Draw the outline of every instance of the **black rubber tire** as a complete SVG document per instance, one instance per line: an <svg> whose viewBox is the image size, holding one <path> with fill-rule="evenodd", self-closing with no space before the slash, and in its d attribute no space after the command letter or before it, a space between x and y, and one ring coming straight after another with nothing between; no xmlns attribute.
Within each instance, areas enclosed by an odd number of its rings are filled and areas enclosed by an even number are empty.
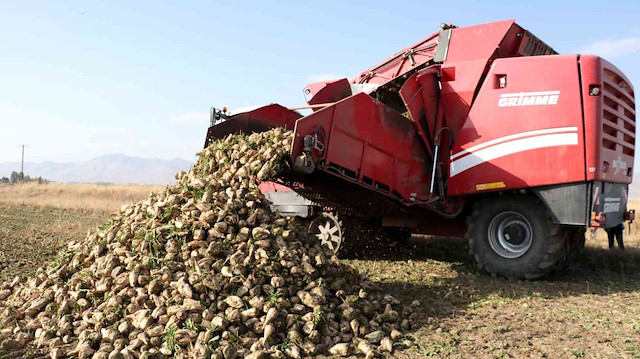
<svg viewBox="0 0 640 359"><path fill-rule="evenodd" d="M586 238L585 236L586 232L586 228L582 227L565 227L567 238L566 242L567 248L567 255L568 259L574 259L585 246Z"/></svg>
<svg viewBox="0 0 640 359"><path fill-rule="evenodd" d="M469 218L468 229L469 253L474 257L478 267L493 275L513 279L539 279L560 266L566 258L567 248L566 243L566 232L562 226L555 224L543 203L534 196L502 196L489 199L476 203ZM516 258L504 258L493 250L488 239L488 230L492 219L506 211L516 212L527 219L531 227L532 236L531 245L525 253Z"/></svg>

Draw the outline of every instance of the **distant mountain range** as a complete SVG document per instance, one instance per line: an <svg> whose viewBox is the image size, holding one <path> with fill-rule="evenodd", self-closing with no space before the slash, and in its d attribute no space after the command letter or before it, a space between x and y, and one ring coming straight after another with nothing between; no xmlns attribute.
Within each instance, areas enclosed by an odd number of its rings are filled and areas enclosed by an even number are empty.
<svg viewBox="0 0 640 359"><path fill-rule="evenodd" d="M39 176L55 182L88 183L104 182L118 184L167 184L174 180L174 174L179 171L189 169L194 163L178 158L167 160L148 158L132 157L121 154L109 154L86 161L78 162L49 162L35 163L25 162L25 174L33 178ZM8 176L14 171L19 171L21 162L0 163L0 176Z"/></svg>

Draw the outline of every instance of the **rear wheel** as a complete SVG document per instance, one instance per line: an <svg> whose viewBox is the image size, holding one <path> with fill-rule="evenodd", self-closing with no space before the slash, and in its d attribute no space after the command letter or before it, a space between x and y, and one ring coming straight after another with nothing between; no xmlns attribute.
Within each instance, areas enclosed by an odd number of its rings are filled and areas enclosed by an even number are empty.
<svg viewBox="0 0 640 359"><path fill-rule="evenodd" d="M565 259L567 249L565 244L566 233L560 225L554 223L544 204L534 197L524 196L495 197L476 204L470 218L468 234L470 254L474 256L479 268L483 269L493 275L519 279L535 279L540 278L559 266Z"/></svg>

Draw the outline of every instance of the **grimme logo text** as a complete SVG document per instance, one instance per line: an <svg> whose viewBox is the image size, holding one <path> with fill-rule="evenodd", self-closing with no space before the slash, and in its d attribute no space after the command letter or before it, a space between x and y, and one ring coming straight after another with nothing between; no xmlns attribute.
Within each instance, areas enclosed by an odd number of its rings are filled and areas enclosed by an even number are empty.
<svg viewBox="0 0 640 359"><path fill-rule="evenodd" d="M501 94L497 104L500 107L534 106L557 105L561 91L542 91L540 92L525 92Z"/></svg>

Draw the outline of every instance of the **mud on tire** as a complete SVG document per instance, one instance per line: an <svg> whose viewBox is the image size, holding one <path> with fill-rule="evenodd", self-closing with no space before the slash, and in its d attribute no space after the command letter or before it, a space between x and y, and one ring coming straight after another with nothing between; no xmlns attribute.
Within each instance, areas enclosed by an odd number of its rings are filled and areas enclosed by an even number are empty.
<svg viewBox="0 0 640 359"><path fill-rule="evenodd" d="M566 242L567 234L562 226L554 223L544 204L536 198L531 196L501 196L476 203L469 219L468 237L470 254L473 255L479 268L485 270L495 276L518 279L537 279L543 277L551 271L559 267L566 258L567 250Z"/></svg>

